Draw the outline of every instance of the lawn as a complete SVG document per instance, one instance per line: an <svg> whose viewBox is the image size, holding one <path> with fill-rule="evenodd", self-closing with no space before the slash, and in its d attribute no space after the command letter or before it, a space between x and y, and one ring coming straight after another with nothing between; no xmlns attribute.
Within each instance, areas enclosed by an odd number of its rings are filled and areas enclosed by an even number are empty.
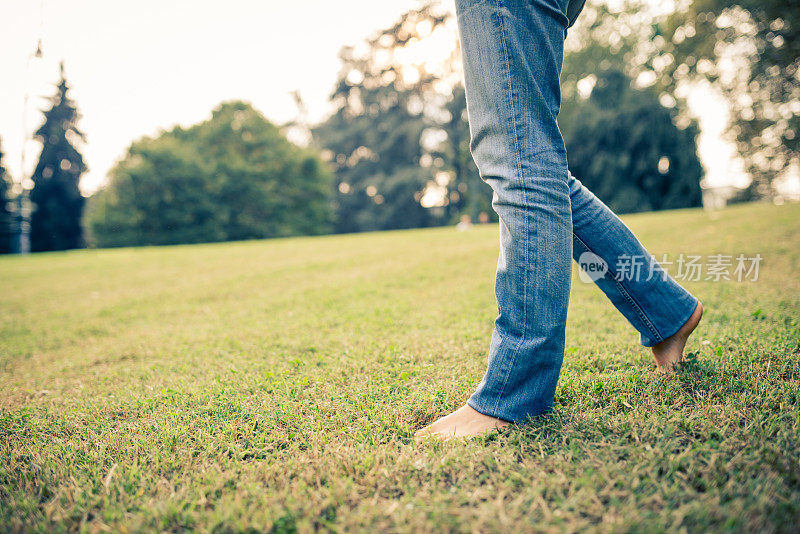
<svg viewBox="0 0 800 534"><path fill-rule="evenodd" d="M481 377L496 309L492 287L499 239L494 224L459 232L452 228L157 248L90 250L0 258L0 522L0 531L311 531L561 531L797 531L800 514L800 205L739 205L717 213L690 210L629 216L624 218L654 254L762 255L758 280L686 282L707 308L704 321L689 343L689 360L672 379L655 374L649 352L637 344L637 335L594 286L582 283L574 271L564 366L552 414L492 436L456 442L414 442L413 431L463 403Z"/></svg>

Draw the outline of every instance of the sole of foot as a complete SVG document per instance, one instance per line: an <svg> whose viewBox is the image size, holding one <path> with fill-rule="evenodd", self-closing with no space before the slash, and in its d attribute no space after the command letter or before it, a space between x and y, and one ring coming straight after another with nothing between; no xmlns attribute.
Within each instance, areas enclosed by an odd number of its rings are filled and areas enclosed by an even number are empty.
<svg viewBox="0 0 800 534"><path fill-rule="evenodd" d="M467 404L452 413L437 420L433 423L421 429L415 433L415 438L432 438L442 440L447 440L455 438L464 438L481 435L509 425L509 422L480 413Z"/></svg>
<svg viewBox="0 0 800 534"><path fill-rule="evenodd" d="M673 335L651 348L656 361L656 368L658 372L665 373L671 373L675 371L677 365L683 360L683 354L687 341L702 319L703 311L703 306L699 301L693 313L683 326Z"/></svg>

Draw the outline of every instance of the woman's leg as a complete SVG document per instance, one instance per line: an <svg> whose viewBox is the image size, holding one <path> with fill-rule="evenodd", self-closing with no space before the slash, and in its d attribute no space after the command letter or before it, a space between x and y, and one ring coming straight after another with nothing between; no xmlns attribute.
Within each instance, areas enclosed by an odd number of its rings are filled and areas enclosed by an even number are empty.
<svg viewBox="0 0 800 534"><path fill-rule="evenodd" d="M475 412L505 421L520 422L550 409L564 353L564 336L571 275L572 227L566 152L556 121L560 103L559 78L562 60L564 31L569 22L565 14L567 0L456 0L464 65L468 112L472 141L471 150L482 177L493 189L493 206L500 218L500 249L495 285L499 313L491 340L487 373L462 411L475 416Z"/></svg>
<svg viewBox="0 0 800 534"><path fill-rule="evenodd" d="M696 299L667 274L619 218L576 179L570 174L568 179L571 203L573 227L573 257L580 265L593 264L596 268L589 271L593 280L617 308L640 333L640 341L644 346L653 347L659 368L666 370L681 359L684 342L677 344L668 342L686 325L693 330L702 315L702 307Z"/></svg>
<svg viewBox="0 0 800 534"><path fill-rule="evenodd" d="M576 259L589 250L613 265L624 255L643 254L651 267L658 267L623 223L567 172L566 150L556 122L560 104L559 78L562 60L564 32L569 22L565 14L567 0L456 0L463 59L473 156L483 179L493 188L493 206L500 218L500 250L495 285L499 313L490 344L488 370L467 405L419 432L444 436L470 435L543 413L551 408L562 362L574 240ZM616 282L610 274L597 283L642 334L643 344L656 344L668 337L695 300L670 279L660 282Z"/></svg>

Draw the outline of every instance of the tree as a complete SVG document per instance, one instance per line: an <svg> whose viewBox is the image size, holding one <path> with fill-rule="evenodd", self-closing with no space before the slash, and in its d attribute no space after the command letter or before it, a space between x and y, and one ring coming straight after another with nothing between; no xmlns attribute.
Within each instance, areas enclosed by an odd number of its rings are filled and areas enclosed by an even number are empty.
<svg viewBox="0 0 800 534"><path fill-rule="evenodd" d="M392 26L381 31L354 47L345 47L340 54L342 68L331 98L337 109L327 120L313 129L314 142L327 153L336 175L336 231L345 232L428 226L454 222L460 214L489 210L491 189L481 181L469 154L469 135L466 121L464 93L460 85L459 53L455 33L455 20L433 3L406 13ZM428 49L425 43L435 43L440 46Z"/></svg>
<svg viewBox="0 0 800 534"><path fill-rule="evenodd" d="M3 158L2 145L0 142L0 254L5 254L13 251L12 242L14 235L13 227L14 225L13 219L11 181L7 171L3 165Z"/></svg>
<svg viewBox="0 0 800 534"><path fill-rule="evenodd" d="M324 139L323 144L328 154L335 154L332 162L339 181L336 191L336 232L348 232L429 226L434 223L431 215L419 202L427 183L434 179L432 169L419 166L422 153L420 139L426 125L422 117L409 111L406 102L407 94L379 95L377 89L359 93L366 102L375 99L377 103L366 103L369 109L357 115L343 108L313 131L316 137Z"/></svg>
<svg viewBox="0 0 800 534"><path fill-rule="evenodd" d="M34 136L42 143L42 151L32 178L34 183L30 197L35 206L31 220L31 250L36 251L63 250L82 247L84 243L81 222L85 199L79 189L80 175L88 169L75 145L86 139L76 125L80 117L75 105L68 95L69 87L66 81L63 62L60 67L60 78L55 95L49 99L51 106L44 114L45 120Z"/></svg>
<svg viewBox="0 0 800 534"><path fill-rule="evenodd" d="M236 101L224 103L214 110L209 120L188 128L177 127L154 138L144 138L133 143L125 156L110 173L110 183L90 199L89 222L93 238L98 246L160 245L318 234L330 231L330 175L315 152L292 145L279 130L249 104Z"/></svg>
<svg viewBox="0 0 800 534"><path fill-rule="evenodd" d="M490 188L481 181L468 149L470 140L455 32L446 34L456 21L431 4L404 14L396 24L375 34L356 47L344 48L340 56L343 65L332 98L338 110L314 131L315 141L328 152L337 176L336 204L339 232L399 227L397 220L416 225L452 223L461 215L487 213L493 217ZM699 205L701 169L696 152L697 123L686 113L686 102L664 89L658 78L664 73L663 40L659 27L667 18L661 7L644 0L624 0L613 5L605 0L592 0L569 33L562 76L563 106L559 122L568 138L569 158L573 170L587 173L583 180L599 190L625 188L624 198L607 192L600 195L620 210L635 211ZM636 109L614 114L618 107L600 102L601 89L590 102L586 100L593 84L610 83L611 72L623 73L627 81L634 80L637 90L627 87L620 96ZM574 142L586 134L582 124L589 118L595 121L593 133L609 142L618 135L619 144L602 147L605 160L585 147L601 148L590 138L583 144ZM402 180L408 185L402 192L406 200L412 194L420 206L383 195L389 184ZM635 144L620 129L644 132L652 125L659 138ZM453 45L442 59L433 57L437 48L425 49L426 39L441 43L450 37ZM642 157L649 150L641 168L622 164ZM657 192L665 190L684 197L658 198ZM673 165L665 174L658 172L658 162ZM672 144L686 152L673 154ZM381 216L397 210L398 216Z"/></svg>
<svg viewBox="0 0 800 534"><path fill-rule="evenodd" d="M800 165L800 23L800 10L790 2L743 0L683 0L672 10L664 10L663 3L626 0L611 3L606 0L590 0L575 27L570 30L563 79L565 93L577 90L576 84L603 69L618 68L627 74L639 87L650 86L657 92L662 103L677 110L675 121L679 126L688 126L693 119L685 98L701 84L721 93L727 100L731 113L728 136L734 143L753 181L746 195L751 198L772 197L778 193L774 183L784 170Z"/></svg>
<svg viewBox="0 0 800 534"><path fill-rule="evenodd" d="M581 181L613 210L620 213L701 206L702 197L699 183L703 172L696 150L695 138L698 132L695 123L684 129L677 128L673 121L675 111L663 107L652 89L632 89L630 79L619 70L613 69L598 73L596 83L587 100L575 95L568 106L574 111L565 115L566 124L562 123L562 130L567 148L570 169Z"/></svg>
<svg viewBox="0 0 800 534"><path fill-rule="evenodd" d="M668 64L662 79L667 90L674 90L677 80L707 80L721 91L730 104L731 116L729 136L735 142L753 180L748 193L750 197L772 197L776 195L775 179L784 170L800 164L800 8L796 1L760 0L694 0L683 10L675 13L660 27L666 42L663 54L673 58Z"/></svg>
<svg viewBox="0 0 800 534"><path fill-rule="evenodd" d="M434 158L441 158L443 169L453 175L446 185L447 209L447 222L453 222L463 215L468 215L471 220L477 220L481 214L485 214L492 220L496 221L497 217L491 206L492 196L491 188L481 180L479 172L470 152L470 134L466 106L466 97L464 87L460 83L452 88L452 97L445 106L447 119L440 125L445 134L445 138L434 153Z"/></svg>

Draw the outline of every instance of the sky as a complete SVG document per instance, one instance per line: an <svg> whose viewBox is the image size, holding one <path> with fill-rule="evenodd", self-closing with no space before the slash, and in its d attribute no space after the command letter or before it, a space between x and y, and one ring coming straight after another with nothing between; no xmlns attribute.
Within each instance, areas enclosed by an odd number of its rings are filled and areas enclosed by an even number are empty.
<svg viewBox="0 0 800 534"><path fill-rule="evenodd" d="M80 184L87 195L102 184L108 171L133 140L179 124L188 125L209 118L211 110L224 100L247 99L272 122L282 123L298 117L291 93L298 90L305 102L311 122L320 120L330 111L328 99L340 67L337 55L342 46L358 42L378 29L392 24L402 13L421 4L418 0L341 0L334 2L319 0L229 0L225 2L174 0L123 2L104 0L0 0L0 133L6 166L17 180L22 174L22 152L25 147L25 174L31 173L41 146L29 139L41 122L41 113L58 77L58 64L63 59L72 97L82 115L79 126L88 138L81 150L90 169ZM695 99L703 130L699 145L709 184L720 185L745 182L736 166L733 148L720 138L727 117L724 102L704 91ZM43 58L31 59L41 37Z"/></svg>

